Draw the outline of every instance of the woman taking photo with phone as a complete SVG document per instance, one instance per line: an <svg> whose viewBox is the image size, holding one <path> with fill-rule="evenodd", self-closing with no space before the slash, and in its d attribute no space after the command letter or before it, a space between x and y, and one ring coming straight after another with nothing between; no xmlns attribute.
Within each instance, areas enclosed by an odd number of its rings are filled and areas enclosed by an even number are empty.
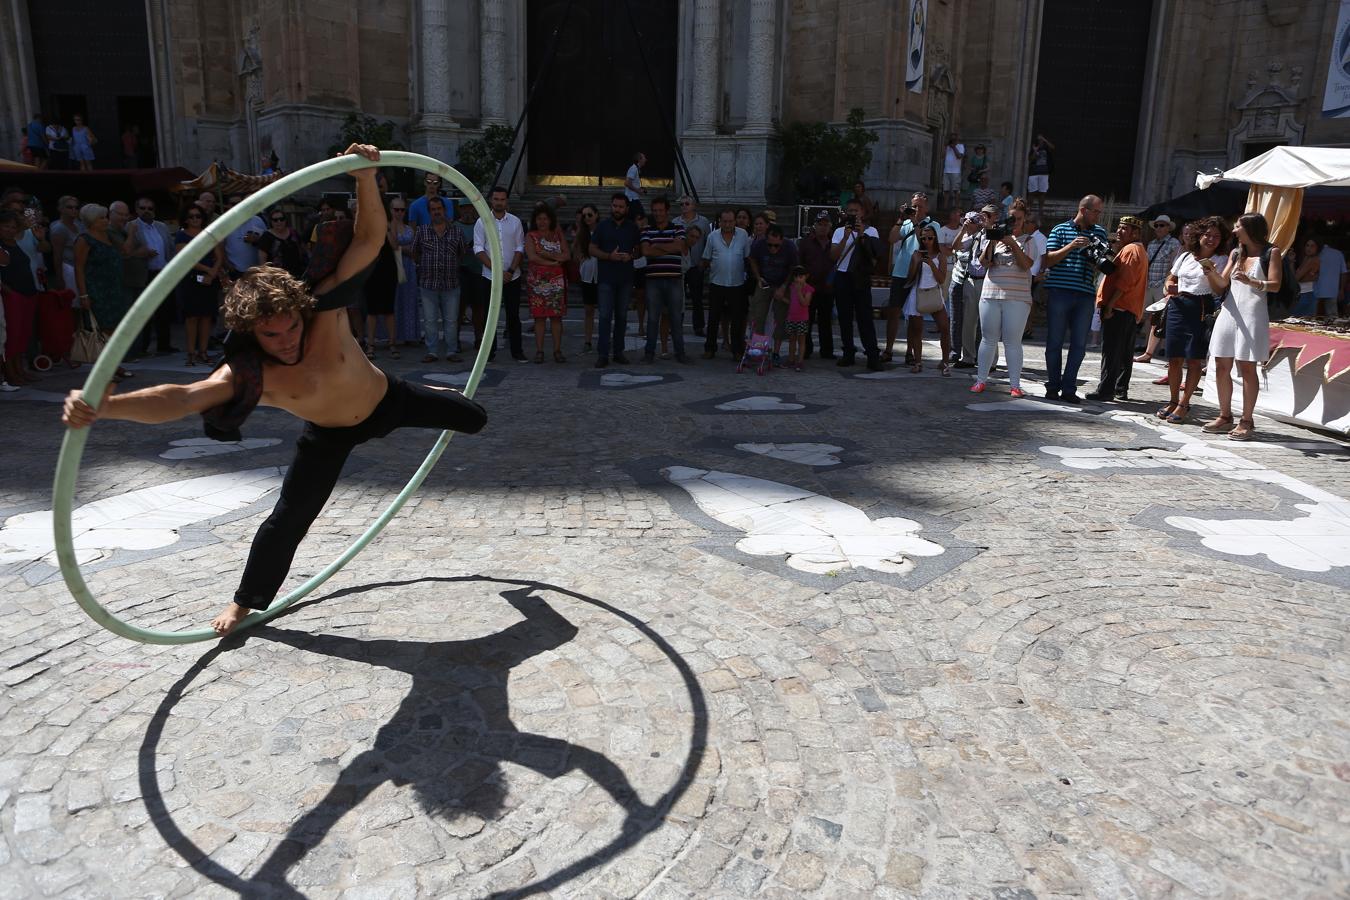
<svg viewBox="0 0 1350 900"><path fill-rule="evenodd" d="M1214 325L1210 343L1219 403L1219 415L1202 428L1207 433L1226 433L1231 440L1249 440L1254 432L1253 413L1260 387L1257 366L1269 357L1268 294L1280 290L1282 274L1281 250L1268 242L1268 223L1260 213L1248 213L1240 217L1233 230L1238 246L1232 251L1223 275L1228 290ZM1242 415L1235 424L1232 413L1233 368L1235 361L1242 378L1243 386Z"/></svg>
<svg viewBox="0 0 1350 900"><path fill-rule="evenodd" d="M922 372L923 322L925 314L932 316L939 330L941 351L940 371L943 376L950 376L950 326L945 306L946 261L939 244L936 226L930 223L921 227L919 234L919 247L911 256L907 282L912 286L903 310L906 317L907 339L907 356L912 360L910 372Z"/></svg>

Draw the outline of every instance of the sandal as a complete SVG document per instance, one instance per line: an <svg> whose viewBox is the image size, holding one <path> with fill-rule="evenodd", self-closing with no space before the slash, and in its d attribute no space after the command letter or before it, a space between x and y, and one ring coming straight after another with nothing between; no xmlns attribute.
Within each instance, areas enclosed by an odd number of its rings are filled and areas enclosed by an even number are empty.
<svg viewBox="0 0 1350 900"><path fill-rule="evenodd" d="M1247 419L1241 419L1236 427L1227 434L1229 440L1246 441L1251 440L1255 429L1253 420Z"/></svg>
<svg viewBox="0 0 1350 900"><path fill-rule="evenodd" d="M555 351L553 355L554 361L556 363L566 363L566 357L559 351Z"/></svg>
<svg viewBox="0 0 1350 900"><path fill-rule="evenodd" d="M1206 433L1217 434L1231 432L1237 426L1231 415L1220 415L1203 426L1202 431Z"/></svg>
<svg viewBox="0 0 1350 900"><path fill-rule="evenodd" d="M1167 420L1179 405L1178 401L1173 401L1158 410L1155 414L1157 418Z"/></svg>
<svg viewBox="0 0 1350 900"><path fill-rule="evenodd" d="M1149 363L1152 359L1152 354L1139 354L1133 358L1133 361L1137 363Z"/></svg>
<svg viewBox="0 0 1350 900"><path fill-rule="evenodd" d="M950 377L952 369L951 365L946 362L940 364L940 374L944 377Z"/></svg>
<svg viewBox="0 0 1350 900"><path fill-rule="evenodd" d="M374 346L366 342L363 349L365 354L368 359L373 360L375 359L375 353Z"/></svg>
<svg viewBox="0 0 1350 900"><path fill-rule="evenodd" d="M400 359L400 354L394 341L391 338L388 342L387 351L392 359Z"/></svg>
<svg viewBox="0 0 1350 900"><path fill-rule="evenodd" d="M892 350L887 350L882 352L880 358L883 363L887 363L892 362L893 358Z"/></svg>
<svg viewBox="0 0 1350 900"><path fill-rule="evenodd" d="M436 362L439 358L434 354L427 353L422 359L421 361L423 364Z"/></svg>
<svg viewBox="0 0 1350 900"><path fill-rule="evenodd" d="M923 370L923 365L921 361L911 364L910 369L911 373L921 373Z"/></svg>
<svg viewBox="0 0 1350 900"><path fill-rule="evenodd" d="M1165 420L1171 424L1183 424L1189 419L1190 409L1190 404L1179 404L1171 414Z"/></svg>
<svg viewBox="0 0 1350 900"><path fill-rule="evenodd" d="M542 364L545 360L544 354L542 351L538 351L535 356L533 362L537 364Z"/></svg>
<svg viewBox="0 0 1350 900"><path fill-rule="evenodd" d="M186 355L185 366L190 367L194 367L196 364L196 357L194 353L190 353Z"/></svg>

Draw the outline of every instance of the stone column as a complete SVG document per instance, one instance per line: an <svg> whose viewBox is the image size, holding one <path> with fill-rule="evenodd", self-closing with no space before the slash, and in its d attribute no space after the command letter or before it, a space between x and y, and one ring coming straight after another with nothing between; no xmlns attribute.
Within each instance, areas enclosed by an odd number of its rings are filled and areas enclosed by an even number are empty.
<svg viewBox="0 0 1350 900"><path fill-rule="evenodd" d="M778 0L750 0L747 95L745 124L739 133L750 135L771 133L773 126L773 115L775 71L777 56L777 12Z"/></svg>
<svg viewBox="0 0 1350 900"><path fill-rule="evenodd" d="M692 62L694 70L690 75L694 83L691 107L691 121L685 133L692 135L711 135L715 133L719 109L720 83L719 61L720 55L720 0L697 0L694 12L694 32Z"/></svg>
<svg viewBox="0 0 1350 900"><path fill-rule="evenodd" d="M410 132L413 150L436 159L450 161L456 158L460 137L459 126L450 115L451 97L451 81L449 61L450 21L449 11L451 0L417 0L414 19L417 40L416 93L417 107Z"/></svg>
<svg viewBox="0 0 1350 900"><path fill-rule="evenodd" d="M423 128L452 128L456 126L450 115L450 98L451 90L448 51L449 43L449 0L420 0L420 19L418 35L419 61L419 87L420 121Z"/></svg>
<svg viewBox="0 0 1350 900"><path fill-rule="evenodd" d="M506 14L503 0L482 0L480 7L480 53L481 117L483 125L506 124Z"/></svg>

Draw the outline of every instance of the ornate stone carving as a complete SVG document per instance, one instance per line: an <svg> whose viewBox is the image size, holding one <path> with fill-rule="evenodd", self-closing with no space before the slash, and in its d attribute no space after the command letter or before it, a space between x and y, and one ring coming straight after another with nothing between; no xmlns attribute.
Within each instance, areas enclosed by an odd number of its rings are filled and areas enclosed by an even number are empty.
<svg viewBox="0 0 1350 900"><path fill-rule="evenodd" d="M1244 145L1248 143L1282 143L1296 145L1301 143L1304 127L1295 117L1302 99L1298 95L1298 87L1301 83L1303 71L1302 66L1291 68L1289 86L1282 86L1277 79L1284 67L1280 61L1274 60L1267 65L1269 80L1264 86L1258 86L1254 73L1248 78L1248 92L1234 107L1240 115L1238 123L1230 130L1227 144L1228 164L1235 165L1245 157Z"/></svg>

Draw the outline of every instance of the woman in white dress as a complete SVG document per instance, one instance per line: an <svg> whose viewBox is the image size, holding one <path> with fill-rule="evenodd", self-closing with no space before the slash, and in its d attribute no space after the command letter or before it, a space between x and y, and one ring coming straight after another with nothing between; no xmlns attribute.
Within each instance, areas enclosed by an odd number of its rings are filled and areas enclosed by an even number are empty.
<svg viewBox="0 0 1350 900"><path fill-rule="evenodd" d="M1281 250L1268 242L1268 223L1260 213L1248 213L1240 217L1232 232L1239 245L1232 251L1223 277L1230 284L1211 336L1210 347L1218 391L1219 415L1202 429L1210 433L1227 433L1232 440L1250 440L1254 430L1253 414L1259 390L1257 366L1269 357L1269 322L1267 293L1279 291L1282 271ZM1243 381L1242 415L1234 422L1231 406L1233 391L1232 370L1235 361Z"/></svg>

